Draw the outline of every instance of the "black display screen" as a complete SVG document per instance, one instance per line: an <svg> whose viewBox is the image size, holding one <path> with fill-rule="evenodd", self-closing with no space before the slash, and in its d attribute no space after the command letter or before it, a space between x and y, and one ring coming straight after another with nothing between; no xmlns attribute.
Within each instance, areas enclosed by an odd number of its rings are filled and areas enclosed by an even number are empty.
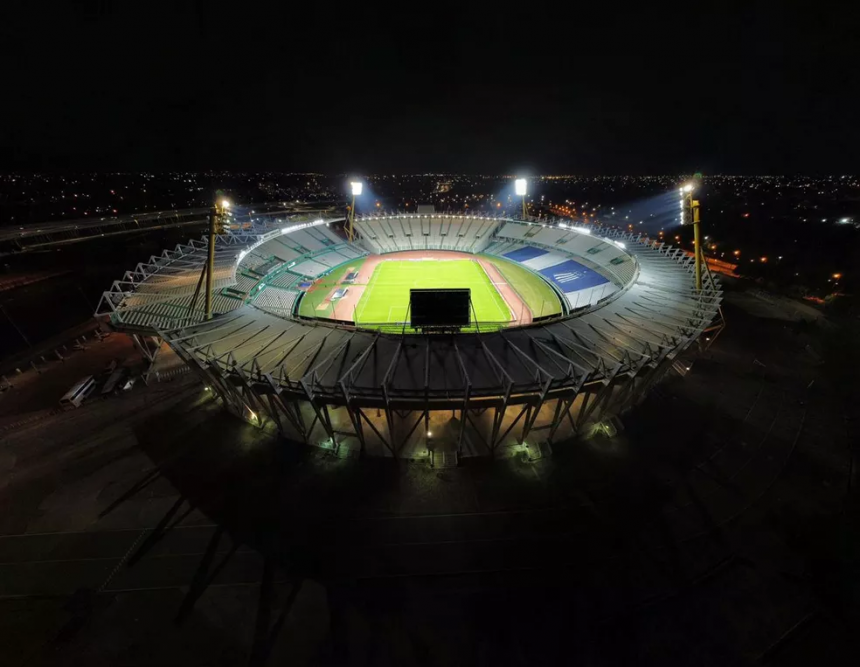
<svg viewBox="0 0 860 667"><path fill-rule="evenodd" d="M410 300L411 326L415 328L430 327L461 327L468 326L470 322L470 289L410 289Z"/></svg>

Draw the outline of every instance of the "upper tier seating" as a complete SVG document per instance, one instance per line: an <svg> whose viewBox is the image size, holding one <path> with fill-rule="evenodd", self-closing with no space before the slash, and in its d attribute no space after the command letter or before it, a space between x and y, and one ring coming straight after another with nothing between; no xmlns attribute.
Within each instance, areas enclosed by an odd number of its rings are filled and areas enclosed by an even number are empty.
<svg viewBox="0 0 860 667"><path fill-rule="evenodd" d="M492 235L499 223L497 219L484 217L456 215L405 215L381 218L369 217L357 219L355 224L364 245L374 253L383 253L408 250L440 249L475 253L483 251L491 239Z"/></svg>

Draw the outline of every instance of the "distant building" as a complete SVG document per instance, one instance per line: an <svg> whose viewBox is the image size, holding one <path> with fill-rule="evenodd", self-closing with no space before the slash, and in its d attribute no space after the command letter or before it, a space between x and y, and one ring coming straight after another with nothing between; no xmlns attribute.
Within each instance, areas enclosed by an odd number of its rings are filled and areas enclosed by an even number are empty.
<svg viewBox="0 0 860 667"><path fill-rule="evenodd" d="M433 214L436 212L435 205L431 204L418 204L417 207L417 214Z"/></svg>

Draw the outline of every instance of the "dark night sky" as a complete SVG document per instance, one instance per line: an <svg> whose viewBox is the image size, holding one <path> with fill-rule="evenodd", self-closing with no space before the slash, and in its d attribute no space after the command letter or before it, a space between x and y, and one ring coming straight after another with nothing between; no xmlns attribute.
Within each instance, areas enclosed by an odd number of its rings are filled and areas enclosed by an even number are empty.
<svg viewBox="0 0 860 667"><path fill-rule="evenodd" d="M808 3L804 11L795 3L708 3L698 12L692 4L657 9L650 3L605 3L607 11L573 9L562 15L542 9L538 3L421 3L422 9L397 14L369 3L352 3L349 15L336 2L282 3L251 8L248 2L7 2L0 11L4 98L0 115L0 169L204 169L209 168L381 172L441 171L507 173L528 168L541 173L657 173L699 170L730 173L857 172L860 158L860 52L855 30L860 18L856 3Z"/></svg>

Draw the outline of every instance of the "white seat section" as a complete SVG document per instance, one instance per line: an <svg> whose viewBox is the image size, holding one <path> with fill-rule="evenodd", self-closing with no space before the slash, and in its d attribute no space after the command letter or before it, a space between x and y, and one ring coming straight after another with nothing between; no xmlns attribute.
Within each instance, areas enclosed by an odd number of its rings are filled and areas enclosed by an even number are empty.
<svg viewBox="0 0 860 667"><path fill-rule="evenodd" d="M422 236L420 229L420 224L415 224L419 222L419 221L407 218L403 222L406 233L408 234L413 241L417 239Z"/></svg>
<svg viewBox="0 0 860 667"><path fill-rule="evenodd" d="M342 255L350 259L361 257L364 253L352 246L345 245L338 248L338 252Z"/></svg>
<svg viewBox="0 0 860 667"><path fill-rule="evenodd" d="M608 270L614 273L623 284L630 282L635 277L635 264L629 260L625 260L623 263L607 267Z"/></svg>
<svg viewBox="0 0 860 667"><path fill-rule="evenodd" d="M268 286L259 293L252 303L255 307L277 315L288 316L292 314L292 311L299 294L294 291L281 289L276 287Z"/></svg>
<svg viewBox="0 0 860 667"><path fill-rule="evenodd" d="M484 251L484 252L495 255L503 255L519 248L524 247L522 244L512 242L506 239L497 239L489 246Z"/></svg>
<svg viewBox="0 0 860 667"><path fill-rule="evenodd" d="M266 243L264 247L271 251L272 255L277 257L284 261L291 261L302 255L302 252L287 244L286 240L280 238L276 238Z"/></svg>
<svg viewBox="0 0 860 667"><path fill-rule="evenodd" d="M395 216L359 218L354 222L365 247L376 253L383 253L407 250L428 249L440 249L470 252L481 252L493 239L493 234L499 223L498 219L476 216L452 215L418 215L403 214Z"/></svg>
<svg viewBox="0 0 860 667"><path fill-rule="evenodd" d="M580 255L585 255L589 249L598 246L602 243L599 239L592 238L589 234L575 234L569 235L559 247L570 253Z"/></svg>
<svg viewBox="0 0 860 667"><path fill-rule="evenodd" d="M542 228L535 234L529 238L529 241L539 243L546 245L564 244L566 240L575 235L574 233L567 230L549 227Z"/></svg>
<svg viewBox="0 0 860 667"><path fill-rule="evenodd" d="M570 258L560 253L548 252L546 254L521 262L521 264L535 271L538 271L561 263L568 260Z"/></svg>
<svg viewBox="0 0 860 667"><path fill-rule="evenodd" d="M201 319L205 311L205 299L199 294L193 309L189 309L193 299L193 294L174 299L166 300L164 295L149 294L136 294L126 300L124 306L127 310L129 320L139 326L148 326L156 328L167 328L176 326ZM231 298L217 293L213 295L213 314L219 314L226 313L236 309L244 304L244 299Z"/></svg>
<svg viewBox="0 0 860 667"><path fill-rule="evenodd" d="M236 283L233 288L242 292L247 293L261 280L258 278L237 274L236 279Z"/></svg>
<svg viewBox="0 0 860 667"><path fill-rule="evenodd" d="M300 280L300 276L286 271L267 282L267 285L285 289L290 287Z"/></svg>
<svg viewBox="0 0 860 667"><path fill-rule="evenodd" d="M529 230L529 225L505 222L497 232L497 235L510 238L522 239Z"/></svg>
<svg viewBox="0 0 860 667"><path fill-rule="evenodd" d="M331 267L335 267L352 259L352 257L348 257L336 250L331 251L323 254L313 256L313 260Z"/></svg>
<svg viewBox="0 0 860 667"><path fill-rule="evenodd" d="M498 225L496 220L488 219L490 220L478 220L478 227L474 234L474 241L472 245L472 252L482 252L485 247L491 242L493 233Z"/></svg>
<svg viewBox="0 0 860 667"><path fill-rule="evenodd" d="M321 250L328 247L309 233L310 230L298 230L287 235L290 240L300 245L310 251Z"/></svg>
<svg viewBox="0 0 860 667"><path fill-rule="evenodd" d="M316 277L328 271L331 267L325 265L311 259L307 259L289 267L290 271L306 276L312 277Z"/></svg>
<svg viewBox="0 0 860 667"><path fill-rule="evenodd" d="M461 238L460 234L465 234L468 229L468 220L464 220L460 218L455 218L450 220L447 228L443 227L445 235L442 245L443 249L457 250Z"/></svg>
<svg viewBox="0 0 860 667"><path fill-rule="evenodd" d="M303 230L305 234L323 245L323 247L329 247L344 242L341 240L332 240L328 235L324 233L324 226L313 227Z"/></svg>
<svg viewBox="0 0 860 667"><path fill-rule="evenodd" d="M581 308L591 305L612 294L620 289L619 287L610 282L602 285L589 288L565 294L565 297L571 309L575 310Z"/></svg>
<svg viewBox="0 0 860 667"><path fill-rule="evenodd" d="M333 242L335 245L344 243L346 239L339 236L329 227L326 225L321 225L314 228L317 232L323 235Z"/></svg>
<svg viewBox="0 0 860 667"><path fill-rule="evenodd" d="M241 263L244 268L253 269L264 264L268 261L268 258L260 255L255 252L247 254L243 259Z"/></svg>

